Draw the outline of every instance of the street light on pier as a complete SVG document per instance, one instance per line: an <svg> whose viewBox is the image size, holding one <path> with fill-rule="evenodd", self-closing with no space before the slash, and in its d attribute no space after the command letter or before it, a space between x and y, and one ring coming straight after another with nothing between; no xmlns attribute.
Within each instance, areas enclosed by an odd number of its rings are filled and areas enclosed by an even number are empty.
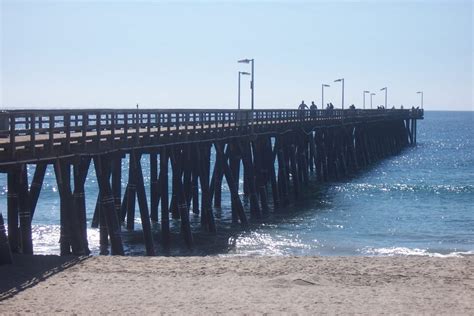
<svg viewBox="0 0 474 316"><path fill-rule="evenodd" d="M248 64L251 63L251 86L250 84L251 92L251 109L253 112L254 108L254 59L241 59L243 60L238 60L238 63L244 63Z"/></svg>
<svg viewBox="0 0 474 316"><path fill-rule="evenodd" d="M384 106L386 110L387 108L387 87L385 87L379 90L381 91L385 90L385 106Z"/></svg>
<svg viewBox="0 0 474 316"><path fill-rule="evenodd" d="M417 94L421 94L421 109L423 109L423 91L418 91Z"/></svg>
<svg viewBox="0 0 474 316"><path fill-rule="evenodd" d="M330 87L330 85L326 84L322 84L322 94L321 105L321 109L324 109L324 88L326 87Z"/></svg>
<svg viewBox="0 0 474 316"><path fill-rule="evenodd" d="M333 82L342 82L342 110L344 110L344 78L340 78L342 79L338 79Z"/></svg>
<svg viewBox="0 0 474 316"><path fill-rule="evenodd" d="M240 94L241 88L240 90L241 75L249 75L251 74L247 72L243 72L239 71L238 74L238 110L240 110L240 98L241 92Z"/></svg>
<svg viewBox="0 0 474 316"><path fill-rule="evenodd" d="M370 93L370 91L363 91L363 109L365 109L365 97L366 93Z"/></svg>
<svg viewBox="0 0 474 316"><path fill-rule="evenodd" d="M370 104L372 110L372 98L375 94L376 96L376 93L371 93L370 96Z"/></svg>

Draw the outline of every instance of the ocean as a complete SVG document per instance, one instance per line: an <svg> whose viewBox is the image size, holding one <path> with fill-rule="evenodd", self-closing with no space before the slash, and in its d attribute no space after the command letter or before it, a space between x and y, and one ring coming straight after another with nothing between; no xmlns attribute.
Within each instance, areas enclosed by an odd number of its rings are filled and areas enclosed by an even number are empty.
<svg viewBox="0 0 474 316"><path fill-rule="evenodd" d="M217 234L210 234L202 231L199 225L199 218L191 214L194 242L193 250L186 249L179 233L179 222L171 222L172 233L171 250L165 252L160 245L159 223L153 226L157 254L161 255L278 256L310 256L314 255L331 256L389 256L396 255L455 256L474 253L474 112L439 112L425 111L425 119L418 122L418 144L414 147L408 147L400 154L376 163L344 180L321 184L313 179L297 201L282 209L272 210L268 216L260 220L251 220L249 229L245 232L231 222L229 193L224 180L222 209L215 209ZM59 254L59 196L52 167L48 168L33 222L33 241L35 254ZM129 232L122 228L126 254L134 255L145 254L139 216L136 217L136 231ZM91 222L98 190L93 169L91 167L86 184L86 197L89 227ZM7 202L7 182L5 174L0 174L0 210L6 218ZM88 228L89 245L94 255L99 253L99 233L97 229ZM148 170L148 160L143 158L145 185L149 185ZM123 191L127 180L127 168L124 162ZM32 166L29 171L30 182L34 170ZM244 201L244 206L248 208L248 201Z"/></svg>

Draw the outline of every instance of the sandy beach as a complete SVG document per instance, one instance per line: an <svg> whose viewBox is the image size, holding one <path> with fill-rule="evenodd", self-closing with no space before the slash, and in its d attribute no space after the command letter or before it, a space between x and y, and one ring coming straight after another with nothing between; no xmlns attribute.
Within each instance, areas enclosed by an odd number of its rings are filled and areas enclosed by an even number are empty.
<svg viewBox="0 0 474 316"><path fill-rule="evenodd" d="M183 314L198 315L223 313L228 314L313 314L317 313L364 314L474 314L474 257L452 258L405 257L94 257L84 258L45 256L16 257L15 266L0 266L1 293L0 314L30 313L45 314L55 313L70 314Z"/></svg>

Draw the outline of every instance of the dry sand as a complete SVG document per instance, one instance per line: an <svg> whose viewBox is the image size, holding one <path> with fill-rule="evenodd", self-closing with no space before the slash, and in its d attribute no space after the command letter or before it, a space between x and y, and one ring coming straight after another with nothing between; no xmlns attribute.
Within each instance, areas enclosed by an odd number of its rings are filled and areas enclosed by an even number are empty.
<svg viewBox="0 0 474 316"><path fill-rule="evenodd" d="M53 313L72 314L176 314L201 315L221 313L228 314L310 314L323 313L336 314L421 314L474 315L474 257L453 258L401 257L188 257L93 257L85 259L34 256L18 258L16 266L0 266L0 314L28 313L47 314Z"/></svg>

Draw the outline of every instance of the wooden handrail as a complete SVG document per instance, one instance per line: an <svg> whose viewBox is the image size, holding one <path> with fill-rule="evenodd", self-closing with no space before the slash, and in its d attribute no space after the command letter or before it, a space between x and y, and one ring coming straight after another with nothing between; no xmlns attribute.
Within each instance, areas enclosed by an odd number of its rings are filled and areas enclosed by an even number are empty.
<svg viewBox="0 0 474 316"><path fill-rule="evenodd" d="M59 110L42 110L13 110L0 112L0 163L21 159L18 155L28 159L41 158L47 156L54 157L81 152L87 154L89 150L95 151L160 145L159 141L192 141L192 136L196 140L228 137L253 133L277 132L285 128L299 127L314 128L327 125L360 123L369 121L399 119L422 119L424 114L422 109L385 109L365 110L357 109L305 110L285 109L239 110L196 110L126 109L122 110L108 109L89 110L81 109Z"/></svg>

